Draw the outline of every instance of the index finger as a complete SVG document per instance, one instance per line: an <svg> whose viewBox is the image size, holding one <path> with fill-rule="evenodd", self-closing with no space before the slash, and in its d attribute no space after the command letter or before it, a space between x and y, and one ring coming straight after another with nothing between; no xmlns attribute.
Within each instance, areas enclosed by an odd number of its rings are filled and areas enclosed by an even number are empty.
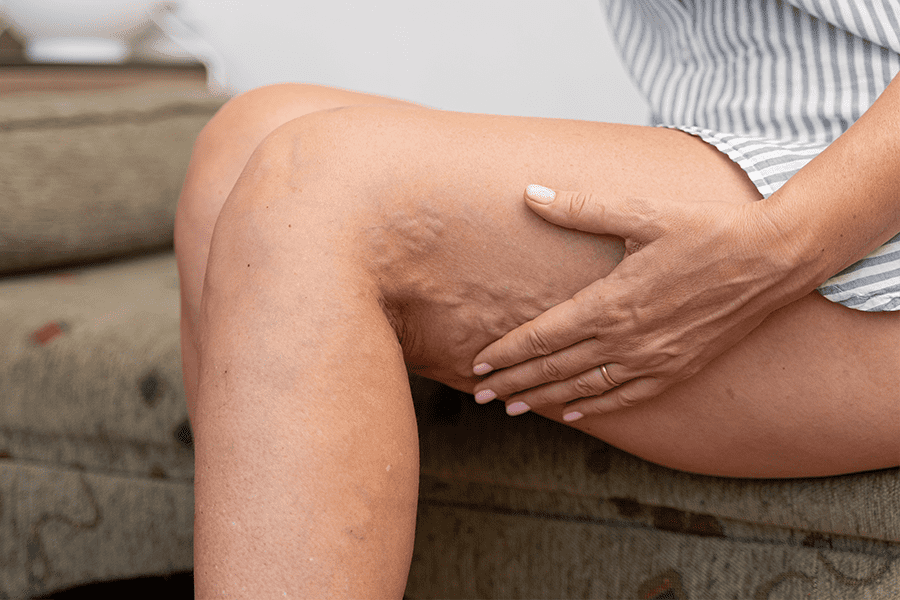
<svg viewBox="0 0 900 600"><path fill-rule="evenodd" d="M545 356L595 335L590 325L592 315L583 302L576 297L552 307L532 320L519 326L485 348L475 357L473 371L477 375L483 375L491 371L511 366L539 356Z"/></svg>

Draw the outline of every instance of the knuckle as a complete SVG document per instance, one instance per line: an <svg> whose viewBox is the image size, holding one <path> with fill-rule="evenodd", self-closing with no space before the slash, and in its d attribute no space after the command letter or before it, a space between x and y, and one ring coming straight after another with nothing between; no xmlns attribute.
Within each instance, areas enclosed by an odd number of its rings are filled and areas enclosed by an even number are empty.
<svg viewBox="0 0 900 600"><path fill-rule="evenodd" d="M598 389L596 385L584 377L578 377L573 384L573 388L575 392L580 398L593 396L599 394L602 390Z"/></svg>
<svg viewBox="0 0 900 600"><path fill-rule="evenodd" d="M560 381L566 377L561 365L555 360L549 358L539 362L538 368L539 376L546 381Z"/></svg>
<svg viewBox="0 0 900 600"><path fill-rule="evenodd" d="M606 310L602 310L599 306L604 300L601 290L593 286L578 291L570 300L574 308L572 324L583 330L589 337L596 338L604 329L603 325L607 319Z"/></svg>
<svg viewBox="0 0 900 600"><path fill-rule="evenodd" d="M583 192L575 192L569 195L568 212L572 218L577 219L586 213L591 203L591 195Z"/></svg>
<svg viewBox="0 0 900 600"><path fill-rule="evenodd" d="M534 356L545 356L552 353L552 347L546 334L538 328L532 328L527 331L526 344Z"/></svg>

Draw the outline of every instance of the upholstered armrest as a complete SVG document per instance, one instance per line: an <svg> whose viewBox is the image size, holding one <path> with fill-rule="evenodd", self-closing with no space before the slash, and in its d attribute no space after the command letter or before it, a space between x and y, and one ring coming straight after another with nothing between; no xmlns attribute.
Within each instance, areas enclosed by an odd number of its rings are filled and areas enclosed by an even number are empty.
<svg viewBox="0 0 900 600"><path fill-rule="evenodd" d="M0 147L4 148L0 166L0 274L62 265L124 255L171 245L175 206L196 135L224 101L208 94L201 84L167 82L113 89L58 92L43 91L0 94Z"/></svg>

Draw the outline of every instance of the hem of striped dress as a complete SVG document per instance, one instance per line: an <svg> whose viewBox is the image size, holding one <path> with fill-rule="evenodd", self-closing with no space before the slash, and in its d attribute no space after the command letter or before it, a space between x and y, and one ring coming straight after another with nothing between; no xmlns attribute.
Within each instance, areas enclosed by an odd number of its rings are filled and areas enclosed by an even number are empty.
<svg viewBox="0 0 900 600"><path fill-rule="evenodd" d="M826 299L852 309L868 312L900 311L900 233L874 252L821 284L816 290ZM773 179L769 177L739 148L730 142L726 135L698 127L662 124L658 126L682 131L700 138L727 156L745 172L763 197L767 198L780 188L788 177ZM892 262L896 265L896 269L874 273L870 272L879 265ZM892 282L885 287L885 275ZM813 160L811 155L806 161ZM800 169L800 164L793 172Z"/></svg>
<svg viewBox="0 0 900 600"><path fill-rule="evenodd" d="M732 142L732 138L745 142L756 141L758 146L768 145L776 149L778 144L764 138L756 138L723 133L694 126L681 126L664 124L658 126L678 130L700 138L727 156L745 171L764 199L769 197L779 189L788 178L785 173L793 174L813 158L815 154L805 157L792 169L785 169L776 172L782 177L778 178L771 177L765 170L759 168L753 158L747 155L743 149ZM823 143L816 150L816 154L826 147Z"/></svg>

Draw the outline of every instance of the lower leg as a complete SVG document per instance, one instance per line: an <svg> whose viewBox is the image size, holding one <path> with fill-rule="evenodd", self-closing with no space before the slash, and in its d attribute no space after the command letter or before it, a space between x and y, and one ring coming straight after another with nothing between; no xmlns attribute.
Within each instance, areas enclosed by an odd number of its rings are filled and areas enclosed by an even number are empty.
<svg viewBox="0 0 900 600"><path fill-rule="evenodd" d="M415 420L400 346L380 303L377 286L356 261L358 249L325 219L306 211L304 221L291 219L278 201L284 199L282 178L252 161L217 223L203 296L200 383L194 414L196 465L195 579L198 597L382 598L402 596L411 557L417 497L418 455ZM247 206L246 198L264 199Z"/></svg>

